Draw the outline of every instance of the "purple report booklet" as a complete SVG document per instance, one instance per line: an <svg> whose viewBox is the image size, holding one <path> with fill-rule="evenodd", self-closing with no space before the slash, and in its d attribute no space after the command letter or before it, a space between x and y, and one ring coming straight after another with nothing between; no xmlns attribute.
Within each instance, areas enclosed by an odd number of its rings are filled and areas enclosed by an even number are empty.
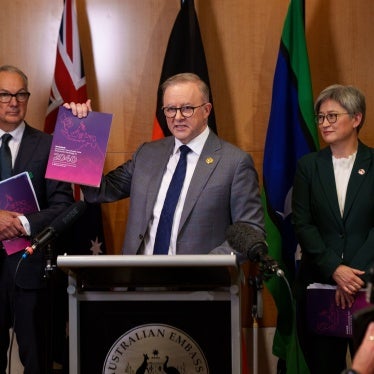
<svg viewBox="0 0 374 374"><path fill-rule="evenodd" d="M51 179L91 186L98 187L100 183L104 165L105 157L112 119L112 114L96 112L90 112L88 116L84 118L79 118L71 114L71 111L61 106L58 113L45 177Z"/></svg>
<svg viewBox="0 0 374 374"><path fill-rule="evenodd" d="M352 317L355 312L368 306L369 304L366 299L366 290L364 289L359 291L354 302L351 307L342 308L337 306L335 302L335 295L336 287L332 285L313 283L307 287L307 314L308 326L312 332L321 335L325 335L343 337L352 337Z"/></svg>
<svg viewBox="0 0 374 374"><path fill-rule="evenodd" d="M23 172L0 182L0 209L16 212L24 215L40 211L39 206L31 180L28 172ZM21 251L31 244L27 237L19 237L12 239L2 241L3 247L8 255Z"/></svg>

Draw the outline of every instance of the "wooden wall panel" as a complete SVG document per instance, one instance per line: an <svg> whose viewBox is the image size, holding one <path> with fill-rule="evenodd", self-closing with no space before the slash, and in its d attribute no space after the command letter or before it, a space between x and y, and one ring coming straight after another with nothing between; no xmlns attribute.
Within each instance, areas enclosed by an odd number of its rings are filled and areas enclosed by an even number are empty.
<svg viewBox="0 0 374 374"><path fill-rule="evenodd" d="M3 2L1 5L0 20L0 64L13 64L20 68L28 75L29 81L29 89L31 93L28 109L27 120L35 127L43 129L45 116L54 68L54 63L56 55L56 46L63 2L54 0L34 1L15 0L10 2Z"/></svg>
<svg viewBox="0 0 374 374"><path fill-rule="evenodd" d="M362 90L366 97L367 105L367 116L366 123L361 131L361 140L374 147L374 129L370 124L374 119L373 109L374 95L374 72L372 67L374 59L373 36L374 25L372 20L374 13L374 2L367 0L352 1L346 0L311 1L305 0L308 5L306 21L307 38L313 86L315 97L324 87L335 83L355 85Z"/></svg>
<svg viewBox="0 0 374 374"><path fill-rule="evenodd" d="M179 8L180 0L76 0L81 43L87 78L88 91L95 110L114 113L113 123L105 166L106 172L128 159L140 143L151 139L157 91L163 58L170 32ZM271 99L273 77L282 28L289 0L195 0L210 74L219 135L252 154L261 179L263 152ZM374 49L372 45L374 4L371 0L306 0L306 30L314 94L330 84L337 82L356 85L366 94L368 105L367 122L362 131L362 140L374 146L374 131L370 124L374 116L370 105L374 100L373 71ZM53 75L57 36L63 4L62 0L15 0L3 3L0 15L0 64L10 63L18 66L29 75L31 94L27 119L35 127L42 129ZM129 200L103 205L106 239L110 253L120 253L127 217ZM266 295L264 325L275 325L274 308L270 297Z"/></svg>

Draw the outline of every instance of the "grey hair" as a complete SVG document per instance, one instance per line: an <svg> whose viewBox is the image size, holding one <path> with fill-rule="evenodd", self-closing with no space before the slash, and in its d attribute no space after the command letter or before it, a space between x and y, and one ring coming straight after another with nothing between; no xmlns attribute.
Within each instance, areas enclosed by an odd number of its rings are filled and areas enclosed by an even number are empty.
<svg viewBox="0 0 374 374"><path fill-rule="evenodd" d="M329 99L333 100L337 102L351 114L351 117L358 113L362 113L362 118L357 130L358 133L364 123L366 115L366 106L365 97L361 91L355 87L349 85L343 86L345 85L335 84L329 86L322 91L319 95L315 102L314 107L315 113L318 114L322 103Z"/></svg>
<svg viewBox="0 0 374 374"><path fill-rule="evenodd" d="M165 81L163 82L161 86L162 96L163 96L167 88L176 84L189 82L197 84L200 91L205 102L209 102L210 92L208 85L197 75L193 73L181 73L170 77Z"/></svg>
<svg viewBox="0 0 374 374"><path fill-rule="evenodd" d="M11 72L20 75L24 83L26 89L28 89L28 79L25 73L18 68L12 65L4 65L0 66L0 72Z"/></svg>

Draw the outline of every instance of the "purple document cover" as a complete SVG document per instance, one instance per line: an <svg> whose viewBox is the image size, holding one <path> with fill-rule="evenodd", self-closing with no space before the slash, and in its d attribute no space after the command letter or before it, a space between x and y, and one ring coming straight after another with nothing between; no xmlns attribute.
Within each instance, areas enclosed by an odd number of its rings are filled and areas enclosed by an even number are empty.
<svg viewBox="0 0 374 374"><path fill-rule="evenodd" d="M307 288L307 319L310 330L316 334L343 337L352 337L352 317L355 312L368 306L369 304L366 299L366 290L360 290L357 295L355 300L351 307L343 309L340 307L336 306L335 299L336 286L328 285L314 283Z"/></svg>
<svg viewBox="0 0 374 374"><path fill-rule="evenodd" d="M24 215L39 211L39 207L35 192L28 173L24 172L0 182L0 209L16 212ZM8 255L10 255L26 248L31 243L26 237L20 237L9 240L2 241L3 246Z"/></svg>
<svg viewBox="0 0 374 374"><path fill-rule="evenodd" d="M50 179L97 187L100 185L102 175L112 119L112 114L96 112L90 112L88 116L84 118L79 118L72 115L70 110L60 106L58 114L50 153L45 177Z"/></svg>

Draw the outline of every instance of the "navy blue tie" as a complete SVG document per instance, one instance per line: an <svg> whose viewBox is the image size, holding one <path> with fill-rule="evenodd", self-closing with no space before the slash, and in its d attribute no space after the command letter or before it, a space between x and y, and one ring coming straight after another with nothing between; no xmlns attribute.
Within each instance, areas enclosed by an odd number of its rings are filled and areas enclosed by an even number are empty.
<svg viewBox="0 0 374 374"><path fill-rule="evenodd" d="M179 148L180 152L180 157L177 166L175 170L167 192L157 229L154 247L154 254L168 254L174 214L184 181L186 172L187 160L187 155L191 150L187 145L183 145Z"/></svg>
<svg viewBox="0 0 374 374"><path fill-rule="evenodd" d="M8 142L12 137L13 136L7 133L4 133L1 138L2 138L2 144L0 148L0 180L3 180L8 178L11 177L12 173L12 158L11 153Z"/></svg>

